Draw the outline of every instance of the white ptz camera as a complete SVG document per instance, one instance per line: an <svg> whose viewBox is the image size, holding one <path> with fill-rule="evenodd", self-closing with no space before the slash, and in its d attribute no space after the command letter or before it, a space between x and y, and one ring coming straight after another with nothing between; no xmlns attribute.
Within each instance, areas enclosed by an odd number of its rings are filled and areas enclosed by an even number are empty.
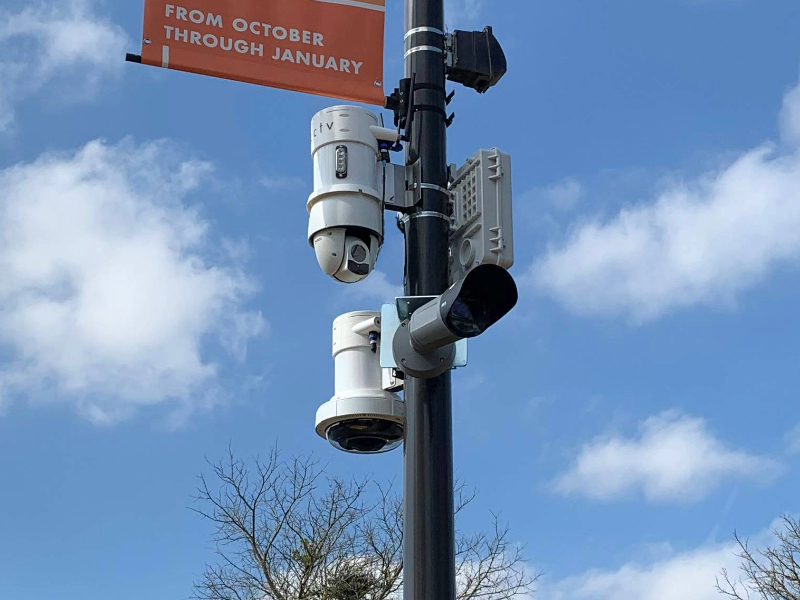
<svg viewBox="0 0 800 600"><path fill-rule="evenodd" d="M328 275L344 283L354 283L362 280L367 277L374 267L380 248L380 243L378 237L371 235L353 235L354 229L338 228L329 228L316 233L312 241L318 261L323 271Z"/></svg>
<svg viewBox="0 0 800 600"><path fill-rule="evenodd" d="M344 283L354 283L365 279L374 267L384 239L383 215L384 181L379 140L394 142L397 138L397 131L380 127L378 118L366 109L350 106L337 106L320 111L313 117L311 130L312 150L314 170L314 192L310 195L307 205L309 216L308 238L323 272Z"/></svg>
<svg viewBox="0 0 800 600"><path fill-rule="evenodd" d="M333 354L335 365L335 396L318 409L316 416L316 432L338 449L351 453L372 454L390 451L402 444L404 431L405 406L401 398L383 388L383 372L380 365L380 313L362 311L344 314L335 320L333 326Z"/></svg>

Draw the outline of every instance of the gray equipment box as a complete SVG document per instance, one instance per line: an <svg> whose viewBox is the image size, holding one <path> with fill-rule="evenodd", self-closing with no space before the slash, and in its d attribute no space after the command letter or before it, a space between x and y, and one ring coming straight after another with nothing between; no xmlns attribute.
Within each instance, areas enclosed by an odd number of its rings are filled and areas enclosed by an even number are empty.
<svg viewBox="0 0 800 600"><path fill-rule="evenodd" d="M473 268L482 264L494 264L509 270L514 262L513 234L511 156L494 148L490 150L480 150L458 170L450 187L452 207L450 242L450 284L460 280Z"/></svg>

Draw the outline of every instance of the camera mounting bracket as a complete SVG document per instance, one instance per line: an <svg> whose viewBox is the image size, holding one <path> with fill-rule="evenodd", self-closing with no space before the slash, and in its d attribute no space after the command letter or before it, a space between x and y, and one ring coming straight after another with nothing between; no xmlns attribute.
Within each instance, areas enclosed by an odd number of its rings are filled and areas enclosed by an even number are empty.
<svg viewBox="0 0 800 600"><path fill-rule="evenodd" d="M406 372L402 365L398 365L394 358L393 341L398 330L402 329L401 324L408 321L416 310L431 301L436 296L412 296L410 297L398 297L394 304L383 304L381 310L382 338L384 342L380 347L380 357L381 367L385 369L395 369ZM452 364L449 368L459 368L466 367L468 363L468 339L463 339L455 343L455 354Z"/></svg>

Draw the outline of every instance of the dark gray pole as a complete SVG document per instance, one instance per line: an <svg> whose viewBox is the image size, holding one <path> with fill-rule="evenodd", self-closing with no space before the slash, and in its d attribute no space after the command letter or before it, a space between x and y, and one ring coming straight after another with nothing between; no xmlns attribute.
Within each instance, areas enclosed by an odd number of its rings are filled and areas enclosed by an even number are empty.
<svg viewBox="0 0 800 600"><path fill-rule="evenodd" d="M406 419L404 453L404 600L455 600L455 565L451 378L449 372L436 378L425 380L407 378L405 385ZM439 295L448 286L448 211L445 106L444 17L443 0L406 0L406 76L414 81L413 101L416 108L406 159L409 164L419 159L422 202L405 219L406 264L405 291L409 296Z"/></svg>

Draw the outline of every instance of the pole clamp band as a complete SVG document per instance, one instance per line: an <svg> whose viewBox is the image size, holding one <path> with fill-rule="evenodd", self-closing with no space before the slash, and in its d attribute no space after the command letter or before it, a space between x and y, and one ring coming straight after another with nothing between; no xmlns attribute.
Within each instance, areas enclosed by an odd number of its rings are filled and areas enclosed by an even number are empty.
<svg viewBox="0 0 800 600"><path fill-rule="evenodd" d="M412 54L419 52L433 52L444 55L444 51L439 47L426 45L417 46L410 49L405 52L404 58L408 58Z"/></svg>
<svg viewBox="0 0 800 600"><path fill-rule="evenodd" d="M446 96L447 92L445 87L434 84L428 83L415 83L414 90L415 91L432 90L440 93Z"/></svg>
<svg viewBox="0 0 800 600"><path fill-rule="evenodd" d="M448 118L446 111L438 106L426 104L414 104L414 112L431 112L435 113L439 115L444 119Z"/></svg>
<svg viewBox="0 0 800 600"><path fill-rule="evenodd" d="M451 217L445 214L433 211L422 211L405 215L399 220L404 226L411 220L419 218L437 218L441 219L445 221L449 224L451 221Z"/></svg>
<svg viewBox="0 0 800 600"><path fill-rule="evenodd" d="M418 27L408 30L404 37L404 40L408 40L412 36L416 34L423 33L431 33L440 35L444 37L444 32L438 28L430 27Z"/></svg>
<svg viewBox="0 0 800 600"><path fill-rule="evenodd" d="M433 184L427 183L420 183L418 185L420 189L425 189L437 191L449 196L451 194L447 188Z"/></svg>

